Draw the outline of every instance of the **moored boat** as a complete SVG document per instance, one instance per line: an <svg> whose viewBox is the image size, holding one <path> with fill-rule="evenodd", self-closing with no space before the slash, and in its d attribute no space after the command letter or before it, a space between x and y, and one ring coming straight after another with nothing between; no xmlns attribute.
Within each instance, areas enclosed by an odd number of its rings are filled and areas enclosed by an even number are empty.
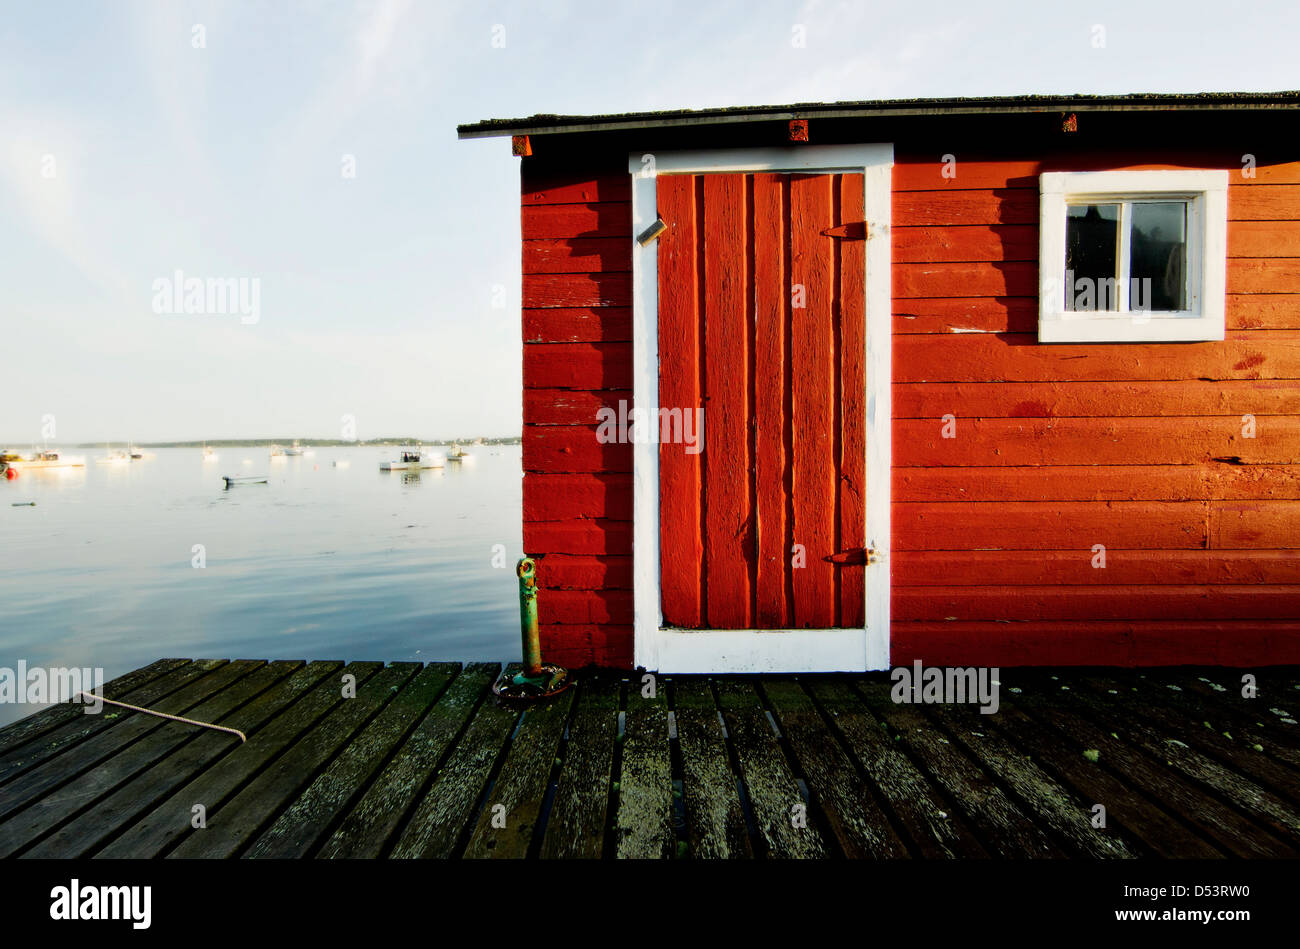
<svg viewBox="0 0 1300 949"><path fill-rule="evenodd" d="M9 453L5 453L6 464L16 470L60 468L72 468L85 467L85 459L81 456L66 456L57 450L43 449L34 452L31 457L16 456Z"/></svg>
<svg viewBox="0 0 1300 949"><path fill-rule="evenodd" d="M431 453L422 446L407 446L400 449L398 458L394 460L388 460L380 462L380 469L385 471L441 468L444 464L444 458L436 453Z"/></svg>

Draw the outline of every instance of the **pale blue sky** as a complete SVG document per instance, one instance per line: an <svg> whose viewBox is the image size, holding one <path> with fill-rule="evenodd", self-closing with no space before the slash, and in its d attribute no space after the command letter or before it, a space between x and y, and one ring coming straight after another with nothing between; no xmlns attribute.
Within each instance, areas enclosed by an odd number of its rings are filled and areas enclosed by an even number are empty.
<svg viewBox="0 0 1300 949"><path fill-rule="evenodd" d="M886 97L1073 92L1269 90L1298 88L1300 12L1294 3L1056 3L638 2L437 3L426 0L379 2L20 2L5 0L0 11L0 440L19 446L39 439L42 415L55 415L58 440L223 438L280 435L339 437L341 415L355 415L358 435L515 434L520 429L518 167L506 140L456 141L456 123L492 117ZM261 318L249 325L232 315L158 315L151 285L179 268L189 276L258 278ZM806 27L806 48L790 45L795 23ZM344 155L355 155L356 178L341 175ZM493 286L507 287L506 306L493 307ZM194 25L204 26L206 48L193 47ZM1095 24L1105 27L1105 48L1092 46ZM496 24L504 26L504 48L491 45Z"/></svg>

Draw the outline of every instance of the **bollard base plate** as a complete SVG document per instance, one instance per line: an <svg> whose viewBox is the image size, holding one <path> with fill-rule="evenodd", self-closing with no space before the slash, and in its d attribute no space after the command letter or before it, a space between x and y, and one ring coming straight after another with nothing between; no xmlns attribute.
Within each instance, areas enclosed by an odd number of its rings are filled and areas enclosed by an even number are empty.
<svg viewBox="0 0 1300 949"><path fill-rule="evenodd" d="M561 693L571 685L573 680L567 669L551 664L542 664L539 676L528 676L524 672L503 674L493 686L494 694L503 699L525 701L536 701L550 698Z"/></svg>

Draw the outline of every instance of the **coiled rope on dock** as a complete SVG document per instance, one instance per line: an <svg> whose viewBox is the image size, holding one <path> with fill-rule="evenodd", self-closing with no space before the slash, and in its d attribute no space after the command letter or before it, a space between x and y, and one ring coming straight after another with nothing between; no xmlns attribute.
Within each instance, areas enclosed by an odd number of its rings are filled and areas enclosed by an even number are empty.
<svg viewBox="0 0 1300 949"><path fill-rule="evenodd" d="M228 733L238 736L242 743L247 741L246 735L240 730L225 726L203 722L118 701L105 698L81 690L78 695L87 697L94 701L98 701L169 720Z"/></svg>

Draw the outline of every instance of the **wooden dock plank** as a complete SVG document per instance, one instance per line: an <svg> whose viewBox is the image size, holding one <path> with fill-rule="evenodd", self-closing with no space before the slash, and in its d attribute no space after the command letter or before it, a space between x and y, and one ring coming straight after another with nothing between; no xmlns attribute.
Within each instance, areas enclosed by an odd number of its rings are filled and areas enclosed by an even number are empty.
<svg viewBox="0 0 1300 949"><path fill-rule="evenodd" d="M1046 690L1027 686L1016 703L1036 718L1054 726L1062 739L1084 751L1095 752L1098 759L1121 775L1125 783L1155 800L1198 829L1202 835L1237 857L1295 857L1298 852L1195 784L1178 775L1162 760L1154 761L1119 736L1124 733L1124 720L1083 715Z"/></svg>
<svg viewBox="0 0 1300 949"><path fill-rule="evenodd" d="M1173 683L1155 683L1141 678L1136 692L1124 687L1129 677L1121 679L1103 675L1089 675L1076 679L1080 686L1090 688L1099 698L1111 696L1132 714L1167 734L1176 735L1202 753L1238 771L1242 776L1282 797L1293 806L1300 802L1300 773L1244 743L1242 738L1227 728L1218 730L1207 726L1204 717L1188 713L1177 701L1183 686L1176 692L1168 687Z"/></svg>
<svg viewBox="0 0 1300 949"><path fill-rule="evenodd" d="M0 757L0 784L53 758L66 749L130 718L136 713L106 705L99 714L87 715L82 712L42 736L39 742L29 742ZM118 700L142 707L150 707L172 693L223 664L225 660L202 660L195 662L187 661L182 665L119 696Z"/></svg>
<svg viewBox="0 0 1300 949"><path fill-rule="evenodd" d="M1187 715L1221 731L1227 731L1249 747L1260 746L1264 754L1300 771L1300 729L1287 724L1272 713L1272 706L1261 706L1250 704L1256 701L1242 698L1238 692L1225 695L1217 690L1218 683L1202 674L1179 679L1184 694L1176 703Z"/></svg>
<svg viewBox="0 0 1300 949"><path fill-rule="evenodd" d="M16 811L104 761L131 743L162 726L165 720L154 716L123 710L110 710L106 707L100 717L110 719L111 725L94 731L91 737L70 746L61 748L59 753L26 773L21 782L11 782L0 788L0 821L6 820ZM202 661L193 664L196 675L183 687L148 707L170 714L183 714L257 665L250 661L237 663L221 660L208 665Z"/></svg>
<svg viewBox="0 0 1300 949"><path fill-rule="evenodd" d="M423 717L460 669L459 663L434 663L428 665L403 687L372 721L363 728L263 834L242 855L247 858L303 858L313 852L318 841L369 782L398 743L403 740L412 726Z"/></svg>
<svg viewBox="0 0 1300 949"><path fill-rule="evenodd" d="M24 856L73 858L91 855L121 830L132 825L170 794L240 745L239 739L226 732L206 730L136 777L120 785L111 793L27 852ZM316 686L323 677L342 667L340 662L317 661L302 666L281 682L229 716L223 723L250 736L307 691Z"/></svg>
<svg viewBox="0 0 1300 949"><path fill-rule="evenodd" d="M892 703L887 684L872 682L863 687L861 693L869 709L889 726L909 753L923 765L949 799L956 805L982 837L982 843L988 851L998 857L1062 858L1065 852L1019 808L986 772L956 747L912 705Z"/></svg>
<svg viewBox="0 0 1300 949"><path fill-rule="evenodd" d="M1096 828L1092 825L1090 808L1093 802L1083 800L1048 774L1034 761L985 724L983 714L974 707L930 706L930 715L946 727L950 739L954 738L988 771L996 776L1012 792L1022 805L1077 853L1090 858L1136 858L1138 854L1125 833L1114 827Z"/></svg>
<svg viewBox="0 0 1300 949"><path fill-rule="evenodd" d="M464 854L467 858L522 858L528 854L537 827L541 808L575 695L575 690L571 688L550 701L529 706L511 743L497 779L486 800Z"/></svg>
<svg viewBox="0 0 1300 949"><path fill-rule="evenodd" d="M645 697L640 679L634 679L628 686L615 825L615 853L621 859L672 858L676 851L673 818L672 766L670 753L667 697L656 689L656 698Z"/></svg>
<svg viewBox="0 0 1300 949"><path fill-rule="evenodd" d="M683 791L688 855L695 858L716 859L753 857L753 852L739 791L739 779L731 766L721 714L716 707L710 682L706 677L675 677L670 686L678 739L683 765Z"/></svg>
<svg viewBox="0 0 1300 949"><path fill-rule="evenodd" d="M230 800L215 810L209 809L206 828L193 830L168 856L176 858L236 856L287 804L292 802L313 777L367 721L390 701L420 669L420 663L392 663L358 688L354 698L346 698L300 738L280 757L272 762Z"/></svg>
<svg viewBox="0 0 1300 949"><path fill-rule="evenodd" d="M1260 786L1192 748L1180 739L1165 736L1139 719L1100 699L1083 686L1069 691L1070 700L1092 713L1105 716L1114 723L1114 730L1141 750L1230 802L1232 806L1265 827L1292 847L1300 846L1300 810Z"/></svg>
<svg viewBox="0 0 1300 949"><path fill-rule="evenodd" d="M200 806L208 813L213 812L272 760L285 751L322 717L341 703L344 680L351 675L359 689L383 668L381 662L350 663L324 678L321 683L255 735L154 808L120 837L94 855L100 857L155 857L163 854L192 830L193 808Z"/></svg>
<svg viewBox="0 0 1300 949"><path fill-rule="evenodd" d="M455 741L501 670L499 664L473 663L467 665L408 738L317 853L318 858L372 858L379 857L439 765L453 749Z"/></svg>
<svg viewBox="0 0 1300 949"><path fill-rule="evenodd" d="M587 677L581 682L553 803L542 841L540 856L547 859L597 859L602 855L608 821L615 746L617 734L621 675L606 673Z"/></svg>
<svg viewBox="0 0 1300 949"><path fill-rule="evenodd" d="M84 705L64 702L39 711L0 729L0 756L6 756L16 748L59 727L73 721L86 714ZM190 663L189 659L159 659L147 666L129 672L104 684L102 693L105 698L124 700L125 695L164 675Z"/></svg>
<svg viewBox="0 0 1300 949"><path fill-rule="evenodd" d="M831 734L827 723L798 682L788 678L768 678L761 681L761 690L775 711L778 723L804 775L814 802L825 817L828 827L846 857L898 858L908 856L908 851L866 783L859 776L850 757Z"/></svg>
<svg viewBox="0 0 1300 949"><path fill-rule="evenodd" d="M795 775L785 757L753 682L747 680L714 678L714 687L758 830L768 856L780 858L829 857L828 847L803 798Z"/></svg>
<svg viewBox="0 0 1300 949"><path fill-rule="evenodd" d="M204 730L197 726L158 719L160 727L112 756L95 768L82 774L36 801L0 825L0 857L12 855L112 792L117 787L151 768L178 748L198 737ZM228 715L293 672L302 663L290 661L251 663L253 670L189 710L186 716L197 721L223 724Z"/></svg>
<svg viewBox="0 0 1300 949"><path fill-rule="evenodd" d="M410 819L400 833L391 855L396 858L448 858L456 855L458 848L506 743L519 723L521 711L488 696L479 706L469 726ZM506 675L520 668L517 663L505 668Z"/></svg>
<svg viewBox="0 0 1300 949"><path fill-rule="evenodd" d="M888 804L920 856L928 858L987 858L988 854L976 839L956 809L895 746L884 725L867 710L857 692L841 677L806 677L804 687L821 706L833 730L837 732Z"/></svg>
<svg viewBox="0 0 1300 949"><path fill-rule="evenodd" d="M248 738L129 712L87 717L77 705L45 711L8 730L0 758L11 770L0 791L0 854L25 858L201 856L438 857L473 856L558 858L800 856L963 858L998 857L1300 858L1300 728L1292 720L1300 668L1266 668L1256 672L1260 698L1241 697L1239 669L1003 669L998 713L983 716L973 704L898 704L882 675L658 676L655 691L623 672L586 673L557 701L519 708L498 702L490 691L498 665L229 661L157 662L111 684L122 696L154 695L149 706L244 730ZM1107 827L1092 828L1093 804L1106 806ZM358 691L345 697L345 675L354 677Z"/></svg>
<svg viewBox="0 0 1300 949"><path fill-rule="evenodd" d="M1004 696L997 715L991 715L983 727L998 730L1009 740L1013 739L1068 783L1083 799L1105 806L1107 825L1119 825L1157 856L1174 859L1211 859L1225 856L1222 852L1193 833L1191 829L1115 776L1106 768L1086 759L1080 750L1064 743L1045 726L1028 717L1023 711L1007 702Z"/></svg>

